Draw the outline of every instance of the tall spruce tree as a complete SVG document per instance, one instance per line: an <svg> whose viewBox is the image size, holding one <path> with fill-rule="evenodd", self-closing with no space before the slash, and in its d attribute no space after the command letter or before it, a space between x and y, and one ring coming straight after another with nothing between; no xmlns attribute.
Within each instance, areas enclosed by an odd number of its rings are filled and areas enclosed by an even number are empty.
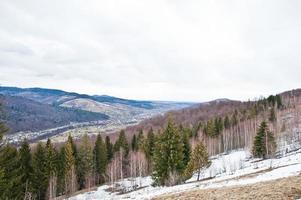
<svg viewBox="0 0 301 200"><path fill-rule="evenodd" d="M193 150L190 161L189 162L185 170L185 178L188 179L193 175L193 172L197 170L197 174L198 174L197 180L199 180L201 171L206 167L209 167L211 163L209 159L208 153L205 146L204 146L202 142L201 142L197 144L197 145Z"/></svg>
<svg viewBox="0 0 301 200"><path fill-rule="evenodd" d="M81 143L79 149L78 155L79 159L78 168L78 174L77 174L79 181L79 187L80 189L85 188L90 188L92 183L93 163L93 153L92 146L90 142L90 140L87 134L83 134L85 135L81 138Z"/></svg>
<svg viewBox="0 0 301 200"><path fill-rule="evenodd" d="M152 128L148 131L147 135L146 144L146 151L145 153L148 160L150 161L150 160L153 156L155 145L155 135Z"/></svg>
<svg viewBox="0 0 301 200"><path fill-rule="evenodd" d="M48 183L48 187L46 197L48 199L53 199L56 195L58 186L57 181L58 183L57 177L58 179L59 164L59 160L58 153L52 144L50 139L48 139L46 143L45 152L46 150L46 170Z"/></svg>
<svg viewBox="0 0 301 200"><path fill-rule="evenodd" d="M114 146L114 148L115 152L120 151L121 147L123 149L125 157L126 156L127 156L129 152L129 145L125 135L125 131L123 130L122 129L117 140Z"/></svg>
<svg viewBox="0 0 301 200"><path fill-rule="evenodd" d="M33 155L33 171L34 169L33 178L33 186L36 196L36 197L38 200L42 200L46 198L46 192L48 184L47 166L47 162L46 151L44 145L40 142L39 142Z"/></svg>
<svg viewBox="0 0 301 200"><path fill-rule="evenodd" d="M77 179L75 165L76 160L75 159L73 147L72 139L70 136L69 138L65 146L64 151L64 159L65 163L64 167L65 171L65 194L69 195L74 193L77 189Z"/></svg>
<svg viewBox="0 0 301 200"><path fill-rule="evenodd" d="M58 154L58 158L57 179L57 194L59 195L63 195L65 191L65 147L63 144L63 147L62 145Z"/></svg>
<svg viewBox="0 0 301 200"><path fill-rule="evenodd" d="M108 157L106 143L104 143L102 137L99 135L98 135L96 140L93 152L94 167L96 175L96 183L99 184L104 183L105 179L106 166L107 166L108 161ZM108 144L110 144L109 142Z"/></svg>
<svg viewBox="0 0 301 200"><path fill-rule="evenodd" d="M183 151L183 142L181 137L177 128L170 119L166 128L162 134L161 134L156 142L156 145L154 153L154 161L153 172L152 176L154 180L156 185L171 185L176 184L180 182L182 177L181 176L184 168L183 159L184 158Z"/></svg>
<svg viewBox="0 0 301 200"><path fill-rule="evenodd" d="M22 184L22 174L20 166L19 157L18 152L16 148L9 145L7 145L0 149L0 165L2 180L1 178L0 199L22 199L24 194Z"/></svg>
<svg viewBox="0 0 301 200"><path fill-rule="evenodd" d="M113 149L113 145L110 140L110 138L111 137L107 136L105 138L105 143L107 155L107 157L108 163L113 157L113 152L114 154Z"/></svg>
<svg viewBox="0 0 301 200"><path fill-rule="evenodd" d="M138 144L136 136L136 134L134 134L132 138L131 145L131 150L133 151L137 151L138 149Z"/></svg>
<svg viewBox="0 0 301 200"><path fill-rule="evenodd" d="M33 173L32 160L31 152L28 141L25 139L22 143L20 149L19 148L20 164L20 168L22 173L21 178L21 185L23 193L24 196L28 194L33 194L33 190L32 185L33 182L32 177Z"/></svg>
<svg viewBox="0 0 301 200"><path fill-rule="evenodd" d="M142 129L141 129L138 134L137 139L137 145L139 150L144 151L145 149L145 139L144 134Z"/></svg>
<svg viewBox="0 0 301 200"><path fill-rule="evenodd" d="M183 164L185 167L188 163L190 159L191 149L191 148L189 140L189 131L188 133L187 129L182 129L181 133L183 144Z"/></svg>
<svg viewBox="0 0 301 200"><path fill-rule="evenodd" d="M257 133L254 139L253 147L252 152L254 157L266 158L274 153L276 149L276 145L274 137L272 133L268 128L268 126L266 122L264 120L260 125Z"/></svg>

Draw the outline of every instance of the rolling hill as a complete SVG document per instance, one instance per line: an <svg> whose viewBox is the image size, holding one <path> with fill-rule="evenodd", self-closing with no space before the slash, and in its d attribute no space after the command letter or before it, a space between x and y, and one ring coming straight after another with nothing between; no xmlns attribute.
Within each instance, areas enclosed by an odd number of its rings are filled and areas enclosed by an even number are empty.
<svg viewBox="0 0 301 200"><path fill-rule="evenodd" d="M124 99L103 95L93 95L93 96L71 92L66 92L61 90L36 88L0 87L0 101L3 102L6 115L1 117L6 121L10 129L9 134L21 133L22 137L25 133L44 131L48 129L54 129L56 133L61 132L56 128L64 127L61 131L65 131L76 126L88 126L92 124L98 124L102 125L104 123L108 124L116 122L120 124L136 123L155 115L165 113L166 111L180 109L192 105L192 103L170 102L148 101L141 101ZM53 133L46 132L45 137ZM37 134L41 138L39 132Z"/></svg>

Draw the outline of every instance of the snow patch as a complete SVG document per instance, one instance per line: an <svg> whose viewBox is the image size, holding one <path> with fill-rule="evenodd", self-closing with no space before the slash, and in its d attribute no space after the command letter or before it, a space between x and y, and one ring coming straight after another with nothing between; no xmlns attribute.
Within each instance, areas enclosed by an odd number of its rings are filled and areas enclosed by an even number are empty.
<svg viewBox="0 0 301 200"><path fill-rule="evenodd" d="M71 198L70 199L74 200L118 199L150 199L160 195L173 194L197 188L203 189L212 188L217 188L227 186L244 185L291 176L297 175L301 173L301 149L285 154L279 158L263 160L255 159L251 159L251 156L249 152L245 150L239 150L231 152L228 154L221 154L210 158L212 162L211 166L202 173L201 178L206 180L204 181L197 181L197 174L196 174L184 184L170 187L151 187L152 181L151 177L141 177L134 179L127 179L116 183L119 185L126 191L131 191L133 186L133 180L141 186L137 190L123 194L119 194L118 192L109 192L110 185L105 185L100 187L95 191L81 194Z"/></svg>

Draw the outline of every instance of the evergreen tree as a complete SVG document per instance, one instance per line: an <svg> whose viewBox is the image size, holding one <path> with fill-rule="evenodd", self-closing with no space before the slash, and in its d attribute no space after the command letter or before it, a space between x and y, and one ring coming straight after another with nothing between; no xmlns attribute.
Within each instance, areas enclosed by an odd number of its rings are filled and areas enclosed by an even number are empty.
<svg viewBox="0 0 301 200"><path fill-rule="evenodd" d="M269 131L267 124L264 120L260 125L259 129L255 137L254 141L253 148L252 152L254 157L258 157L265 158L270 155L274 153L276 149L276 145L274 137L272 133L272 132Z"/></svg>
<svg viewBox="0 0 301 200"><path fill-rule="evenodd" d="M138 151L138 144L137 139L135 133L132 138L131 145L132 152L133 151Z"/></svg>
<svg viewBox="0 0 301 200"><path fill-rule="evenodd" d="M57 184L57 194L59 195L63 195L65 191L65 148L63 145L60 149L59 154L58 152L58 157L57 162L58 160L57 167L57 179L58 177Z"/></svg>
<svg viewBox="0 0 301 200"><path fill-rule="evenodd" d="M74 156L72 139L73 138L69 139L68 140L64 149L64 159L65 163L64 167L65 173L64 171L65 177L65 192L68 196L69 195L73 193L77 190L77 181L75 169L75 163L76 161Z"/></svg>
<svg viewBox="0 0 301 200"><path fill-rule="evenodd" d="M137 143L139 151L140 150L145 151L145 140L143 131L142 128L139 132L137 139Z"/></svg>
<svg viewBox="0 0 301 200"><path fill-rule="evenodd" d="M47 196L46 194L47 199L51 199L55 197L57 192L57 180L58 174L59 168L58 170L59 164L59 160L58 153L52 144L50 139L48 139L46 143L46 149L45 147L46 155L46 170L48 183Z"/></svg>
<svg viewBox="0 0 301 200"><path fill-rule="evenodd" d="M269 105L273 107L275 106L276 100L275 96L271 95L267 98L267 100Z"/></svg>
<svg viewBox="0 0 301 200"><path fill-rule="evenodd" d="M155 135L152 128L148 131L147 135L146 144L146 149L145 153L147 158L148 158L149 161L153 156L155 145Z"/></svg>
<svg viewBox="0 0 301 200"><path fill-rule="evenodd" d="M120 135L119 133L119 137L114 146L114 150L115 152L120 151L121 147L123 149L125 157L126 156L127 156L129 152L129 147L128 142L126 138L124 130L121 130Z"/></svg>
<svg viewBox="0 0 301 200"><path fill-rule="evenodd" d="M106 145L103 141L102 137L99 134L95 143L95 144L93 152L94 159L93 159L95 163L94 162L94 166L96 174L96 183L99 184L104 182L105 181L105 177L106 167L108 162L107 149ZM109 142L108 144L110 144ZM107 139L106 140L107 142Z"/></svg>
<svg viewBox="0 0 301 200"><path fill-rule="evenodd" d="M38 200L42 200L46 198L46 192L48 184L47 165L46 151L45 148L41 142L39 143L38 143L35 151L33 155L33 171L34 169L33 178L33 186L36 196Z"/></svg>
<svg viewBox="0 0 301 200"><path fill-rule="evenodd" d="M75 171L74 175L77 179L76 185L73 186L77 186L76 187L80 185L80 176L77 175L81 173L80 170L80 159L78 153L77 147L71 135L69 134L68 138L67 143L70 143L71 147L72 147L73 157L75 161L74 164Z"/></svg>
<svg viewBox="0 0 301 200"><path fill-rule="evenodd" d="M106 136L105 141L106 150L107 154L107 161L109 162L113 157L113 152L114 154L113 150L113 146L110 140L109 136Z"/></svg>
<svg viewBox="0 0 301 200"><path fill-rule="evenodd" d="M21 178L21 185L23 193L23 197L24 196L29 193L31 193L31 195L33 191L32 188L32 173L33 175L32 161L31 152L28 141L25 139L22 143L20 149L19 148L20 164L20 168L22 173Z"/></svg>
<svg viewBox="0 0 301 200"><path fill-rule="evenodd" d="M208 167L209 167L211 163L205 146L200 142L194 149L189 162L185 170L185 175L186 179L191 178L191 177L193 174L193 172L197 170L198 176L197 180L201 179L200 178L200 174L203 168Z"/></svg>
<svg viewBox="0 0 301 200"><path fill-rule="evenodd" d="M78 175L79 183L79 188L81 189L86 188L90 188L92 183L93 162L93 153L92 146L90 142L90 140L87 134L83 134L85 135L81 138L81 143L78 154L79 159L78 172L77 177Z"/></svg>
<svg viewBox="0 0 301 200"><path fill-rule="evenodd" d="M0 149L0 173L2 178L0 179L1 181L0 186L0 199L22 199L24 194L23 188L22 185L22 177L20 165L18 152L16 148L9 145L7 145Z"/></svg>
<svg viewBox="0 0 301 200"><path fill-rule="evenodd" d="M277 108L280 109L283 107L282 100L280 95L276 95L276 98Z"/></svg>
<svg viewBox="0 0 301 200"><path fill-rule="evenodd" d="M154 180L156 185L170 185L175 184L181 181L181 176L184 168L183 161L184 156L183 153L183 142L178 130L175 126L173 122L169 120L168 124L163 134L161 134L156 142L156 145L154 155L154 170L152 176Z"/></svg>
<svg viewBox="0 0 301 200"><path fill-rule="evenodd" d="M189 133L184 129L182 133L181 132L182 140L184 145L183 146L183 155L184 155L183 160L183 164L185 167L188 163L190 159L191 149L189 141L189 135L188 135Z"/></svg>

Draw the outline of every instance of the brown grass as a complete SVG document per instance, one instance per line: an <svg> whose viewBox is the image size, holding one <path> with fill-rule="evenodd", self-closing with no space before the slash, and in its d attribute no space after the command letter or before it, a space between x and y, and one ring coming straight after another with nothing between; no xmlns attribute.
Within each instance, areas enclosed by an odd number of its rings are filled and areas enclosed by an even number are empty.
<svg viewBox="0 0 301 200"><path fill-rule="evenodd" d="M197 189L186 192L170 195L166 195L154 199L159 200L172 200L176 199L191 200L199 199L200 200L248 200L271 200L293 200L301 198L301 175L297 176L279 179L272 181L258 183L249 185L241 186L229 187L214 189Z"/></svg>

